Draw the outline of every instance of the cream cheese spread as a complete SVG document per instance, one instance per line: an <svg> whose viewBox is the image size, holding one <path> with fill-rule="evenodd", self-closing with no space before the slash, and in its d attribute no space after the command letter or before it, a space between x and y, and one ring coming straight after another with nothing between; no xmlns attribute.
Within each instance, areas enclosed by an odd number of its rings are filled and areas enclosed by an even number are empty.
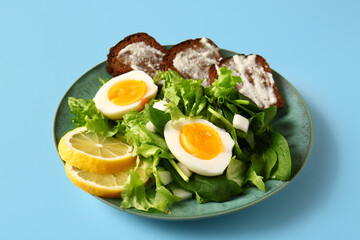
<svg viewBox="0 0 360 240"><path fill-rule="evenodd" d="M152 76L159 70L162 59L165 54L159 50L155 48L150 46L143 42L134 42L136 43L129 44L118 53L117 58L125 64L130 64L131 68L135 70L139 70L144 71L148 73Z"/></svg>
<svg viewBox="0 0 360 240"><path fill-rule="evenodd" d="M232 74L235 76L240 76L243 82L238 84L237 88L239 92L248 97L252 100L261 108L267 108L277 103L277 98L273 88L275 83L272 74L264 70L264 68L256 63L256 54L252 54L247 56L243 55L236 55L234 56L224 64L222 66L226 67L232 70Z"/></svg>
<svg viewBox="0 0 360 240"><path fill-rule="evenodd" d="M188 48L183 51L178 53L175 57L173 61L173 65L184 78L189 79L205 79L202 83L203 86L210 86L208 75L208 70L212 64L217 64L218 60L221 56L217 47L209 43L207 38L203 37L200 41L201 45L198 49Z"/></svg>

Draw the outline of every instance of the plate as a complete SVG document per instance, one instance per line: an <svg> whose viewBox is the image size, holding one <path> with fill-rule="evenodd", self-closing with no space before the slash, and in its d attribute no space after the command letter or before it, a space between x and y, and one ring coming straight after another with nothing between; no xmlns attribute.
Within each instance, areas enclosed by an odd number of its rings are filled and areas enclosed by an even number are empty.
<svg viewBox="0 0 360 240"><path fill-rule="evenodd" d="M313 143L313 126L311 116L307 106L300 94L287 80L274 70L272 72L280 93L284 100L284 107L279 110L277 115L272 123L275 130L283 134L288 141L291 153L292 161L292 172L291 179L285 182L274 180L269 180L265 182L267 192L265 193L255 188L251 188L245 189L244 193L236 197L229 201L221 203L211 202L204 204L199 204L195 199L183 201L178 203L171 208L171 214L142 212L135 209L120 209L121 199L108 199L97 197L98 199L115 208L129 213L145 217L168 220L180 220L204 218L222 215L234 212L254 205L269 198L277 193L287 186L303 168L309 157ZM76 127L72 122L72 115L67 104L68 97L72 97L90 99L94 97L100 86L99 77L103 79L112 77L106 71L106 60L87 72L76 81L74 83L66 93L60 102L55 115L53 129L54 139L56 150L60 139L66 133ZM229 57L237 53L228 50L220 49L224 57ZM170 47L170 45L164 47Z"/></svg>

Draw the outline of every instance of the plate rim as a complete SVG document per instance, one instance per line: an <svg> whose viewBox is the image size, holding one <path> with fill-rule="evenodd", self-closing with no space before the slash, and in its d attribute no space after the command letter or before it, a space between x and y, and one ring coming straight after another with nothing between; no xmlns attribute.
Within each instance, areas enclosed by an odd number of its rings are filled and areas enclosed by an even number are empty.
<svg viewBox="0 0 360 240"><path fill-rule="evenodd" d="M152 213L146 212L142 212L135 209L125 209L118 206L109 201L104 198L96 196L89 194L107 205L124 212L135 215L152 219L173 221L188 220L195 220L214 217L226 215L245 209L258 204L266 200L275 195L282 190L291 183L302 170L304 168L310 157L314 142L314 130L312 117L309 109L304 99L298 90L284 77L275 70L271 68L272 73L275 73L282 78L288 86L292 89L299 99L304 107L307 116L309 121L310 135L309 137L310 139L306 154L303 157L303 161L297 172L287 181L282 181L281 185L267 195L241 206L218 212L192 216L174 216L170 214L166 215L160 215ZM106 63L106 60L97 64L88 70L79 77L69 87L64 94L60 100L56 109L53 121L53 139L56 151L59 156L60 161L64 164L64 161L60 157L58 150L56 135L56 130L57 117L61 104L70 91L76 83L94 69L101 65ZM233 51L221 48L220 50L224 52L234 55L239 53ZM174 45L162 45L165 47L170 47Z"/></svg>

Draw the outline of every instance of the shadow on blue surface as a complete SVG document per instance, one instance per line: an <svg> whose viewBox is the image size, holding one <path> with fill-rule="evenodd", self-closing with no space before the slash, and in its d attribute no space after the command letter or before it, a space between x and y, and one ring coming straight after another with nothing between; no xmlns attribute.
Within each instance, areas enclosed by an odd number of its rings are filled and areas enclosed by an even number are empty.
<svg viewBox="0 0 360 240"><path fill-rule="evenodd" d="M326 204L327 199L331 198L332 192L332 187L337 180L337 172L339 167L339 161L338 150L335 136L327 121L319 108L313 105L308 105L313 119L315 136L313 149L309 160L302 171L289 186L281 192L269 199L257 205L238 212L223 216L193 221L164 221L144 218L131 215L128 216L129 221L133 221L140 225L145 225L155 231L163 231L170 235L172 233L182 238L188 235L193 237L198 236L218 237L236 234L240 235L258 231L267 232L271 232L286 228L296 224L309 218Z"/></svg>

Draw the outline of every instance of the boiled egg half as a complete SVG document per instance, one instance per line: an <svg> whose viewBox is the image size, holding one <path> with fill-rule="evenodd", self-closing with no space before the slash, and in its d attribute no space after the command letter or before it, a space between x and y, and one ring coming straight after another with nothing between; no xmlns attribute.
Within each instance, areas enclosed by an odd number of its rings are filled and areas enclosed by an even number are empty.
<svg viewBox="0 0 360 240"><path fill-rule="evenodd" d="M132 110L139 111L143 109L146 103L148 103L150 99L155 97L157 93L158 87L154 84L153 80L149 75L142 71L135 70L130 72L123 74L113 78L104 84L99 90L95 96L94 101L97 109L110 119L115 120L121 119L126 113Z"/></svg>
<svg viewBox="0 0 360 240"><path fill-rule="evenodd" d="M164 128L164 138L170 150L177 160L190 170L200 175L207 176L214 176L221 175L227 167L230 162L232 155L232 150L235 144L229 133L204 119L186 119L182 118L173 122L169 121Z"/></svg>

